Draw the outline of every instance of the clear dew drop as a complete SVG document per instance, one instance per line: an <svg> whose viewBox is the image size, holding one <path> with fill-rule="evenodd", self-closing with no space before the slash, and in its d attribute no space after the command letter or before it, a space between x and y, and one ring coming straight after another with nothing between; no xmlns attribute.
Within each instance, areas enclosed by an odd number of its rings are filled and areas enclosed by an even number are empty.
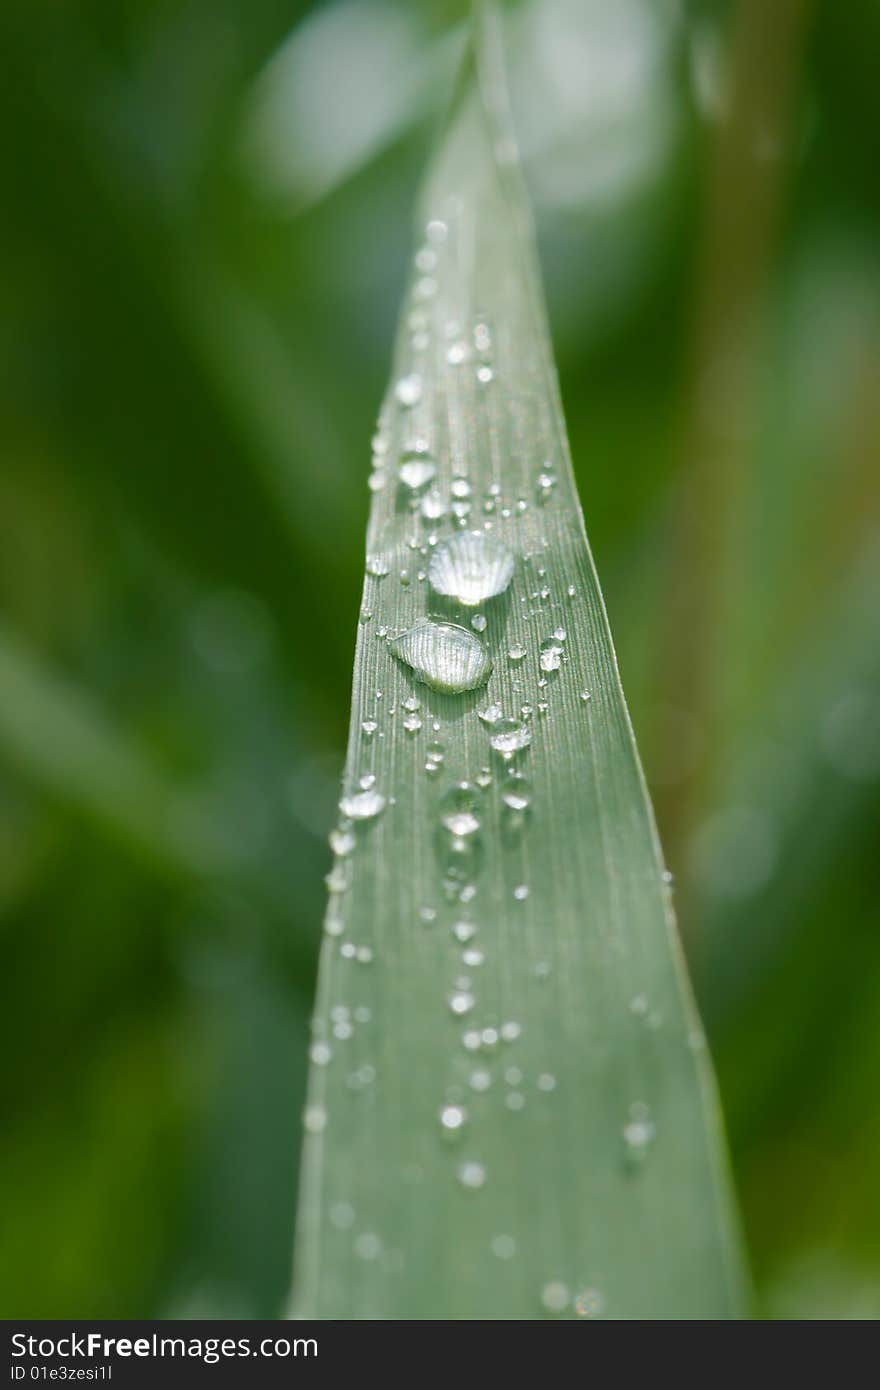
<svg viewBox="0 0 880 1390"><path fill-rule="evenodd" d="M493 370L490 366L483 364L477 369L476 376L478 382L483 385L489 384L494 378L494 374Z"/></svg>
<svg viewBox="0 0 880 1390"><path fill-rule="evenodd" d="M491 726L496 724L503 716L503 709L499 703L494 702L482 710L478 711L478 716L483 723Z"/></svg>
<svg viewBox="0 0 880 1390"><path fill-rule="evenodd" d="M492 669L492 661L484 644L473 632L454 624L424 619L390 643L391 652L410 667L417 679L435 690L448 693L459 693L480 687L487 681Z"/></svg>
<svg viewBox="0 0 880 1390"><path fill-rule="evenodd" d="M487 627L487 619L485 615L481 613L477 613L471 619L471 625L477 632L484 632Z"/></svg>
<svg viewBox="0 0 880 1390"><path fill-rule="evenodd" d="M630 1105L629 1118L623 1127L623 1136L628 1162L638 1164L643 1162L651 1145L656 1137L656 1127L651 1117L650 1108L641 1101Z"/></svg>
<svg viewBox="0 0 880 1390"><path fill-rule="evenodd" d="M473 607L504 592L510 584L514 570L514 558L508 546L480 531L465 531L455 536L434 551L428 566L428 580L436 592L456 600L465 606Z"/></svg>
<svg viewBox="0 0 880 1390"><path fill-rule="evenodd" d="M305 1130L310 1134L320 1134L325 1129L327 1121L327 1114L325 1108L320 1105L309 1105L303 1113L303 1122Z"/></svg>
<svg viewBox="0 0 880 1390"><path fill-rule="evenodd" d="M391 568L391 562L386 556L378 554L368 556L366 564L367 573L373 577L380 578L387 576Z"/></svg>
<svg viewBox="0 0 880 1390"><path fill-rule="evenodd" d="M519 642L511 644L508 650L509 659L514 662L519 662L527 655L527 647Z"/></svg>
<svg viewBox="0 0 880 1390"><path fill-rule="evenodd" d="M504 758L512 757L514 753L528 747L533 739L530 728L519 719L510 719L500 719L492 725L489 738L490 746Z"/></svg>
<svg viewBox="0 0 880 1390"><path fill-rule="evenodd" d="M354 1243L355 1254L360 1258L366 1261L372 1261L378 1259L382 1253L382 1242L377 1234L366 1232L357 1236Z"/></svg>
<svg viewBox="0 0 880 1390"><path fill-rule="evenodd" d="M362 730L367 737L371 737L376 732L378 725L376 721L371 719L366 719L361 723Z"/></svg>
<svg viewBox="0 0 880 1390"><path fill-rule="evenodd" d="M436 475L437 470L435 462L429 453L417 451L408 451L402 456L398 469L398 476L402 484L414 492L419 492L431 482Z"/></svg>
<svg viewBox="0 0 880 1390"><path fill-rule="evenodd" d="M485 1183L487 1175L484 1165L476 1161L468 1161L459 1165L458 1174L458 1179L461 1185L467 1189L472 1190L480 1189Z"/></svg>
<svg viewBox="0 0 880 1390"><path fill-rule="evenodd" d="M330 832L329 839L330 846L337 855L344 857L350 854L355 847L356 841L354 833L349 829L338 827Z"/></svg>
<svg viewBox="0 0 880 1390"><path fill-rule="evenodd" d="M455 837L466 837L474 834L480 829L481 823L479 815L481 797L479 791L469 783L463 782L458 784L445 794L441 802L441 823Z"/></svg>
<svg viewBox="0 0 880 1390"><path fill-rule="evenodd" d="M452 931L455 938L458 942L464 944L472 940L476 933L476 929L471 922L461 921L454 924Z"/></svg>
<svg viewBox="0 0 880 1390"><path fill-rule="evenodd" d="M469 1084L472 1090L479 1093L485 1092L490 1088L492 1080L491 1074L486 1068L477 1068L470 1075L469 1080ZM479 1045L479 1035L477 1035L477 1045Z"/></svg>
<svg viewBox="0 0 880 1390"><path fill-rule="evenodd" d="M553 672L558 670L561 665L564 649L560 640L554 636L546 639L541 643L539 660L542 671Z"/></svg>
<svg viewBox="0 0 880 1390"><path fill-rule="evenodd" d="M490 1248L493 1255L497 1258L503 1260L507 1260L515 1257L517 1248L515 1239L511 1236L507 1234L500 1234L493 1237L490 1244Z"/></svg>
<svg viewBox="0 0 880 1390"><path fill-rule="evenodd" d="M364 821L371 819L380 814L386 806L386 798L372 787L366 790L345 796L339 801L339 809L343 815L353 820Z"/></svg>
<svg viewBox="0 0 880 1390"><path fill-rule="evenodd" d="M457 1016L463 1016L472 1010L476 1002L473 994L465 990L457 990L449 996L448 1001L449 1007L452 1013Z"/></svg>
<svg viewBox="0 0 880 1390"><path fill-rule="evenodd" d="M465 1124L467 1117L465 1109L457 1104L450 1104L443 1107L440 1112L440 1122L443 1132L448 1135L454 1135L460 1133Z"/></svg>
<svg viewBox="0 0 880 1390"><path fill-rule="evenodd" d="M605 1301L601 1291L595 1288L588 1288L579 1292L574 1299L574 1309L577 1317L584 1319L593 1319L601 1317L605 1306Z"/></svg>
<svg viewBox="0 0 880 1390"><path fill-rule="evenodd" d="M400 378L397 382L395 388L395 396L400 405L406 408L410 408L418 404L422 397L422 379L417 373L410 373Z"/></svg>
<svg viewBox="0 0 880 1390"><path fill-rule="evenodd" d="M501 789L502 799L505 805L510 809L517 812L523 812L529 808L531 801L531 792L529 782L522 774L511 772L504 782Z"/></svg>
<svg viewBox="0 0 880 1390"><path fill-rule="evenodd" d="M425 494L420 503L421 514L427 520L432 521L437 520L444 516L448 509L446 501L440 493L432 490Z"/></svg>
<svg viewBox="0 0 880 1390"><path fill-rule="evenodd" d="M570 1295L567 1285L559 1281L551 1281L544 1285L541 1294L541 1301L545 1309L551 1313L562 1313L569 1307Z"/></svg>
<svg viewBox="0 0 880 1390"><path fill-rule="evenodd" d="M332 1048L326 1042L320 1041L316 1041L312 1046L310 1050L310 1059L314 1065L322 1067L327 1065L331 1060L333 1055Z"/></svg>

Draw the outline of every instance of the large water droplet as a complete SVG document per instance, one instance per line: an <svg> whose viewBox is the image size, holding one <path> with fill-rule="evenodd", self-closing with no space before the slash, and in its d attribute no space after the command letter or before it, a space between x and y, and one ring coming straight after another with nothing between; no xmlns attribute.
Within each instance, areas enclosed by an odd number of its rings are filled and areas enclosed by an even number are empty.
<svg viewBox="0 0 880 1390"><path fill-rule="evenodd" d="M458 693L477 688L487 681L492 669L492 661L485 646L475 634L457 625L424 619L390 643L391 652L412 669L417 679L439 692Z"/></svg>
<svg viewBox="0 0 880 1390"><path fill-rule="evenodd" d="M475 606L502 593L509 586L514 570L514 560L511 551L501 542L481 532L463 532L441 545L433 554L428 569L429 581L436 592L455 599L466 606Z"/></svg>

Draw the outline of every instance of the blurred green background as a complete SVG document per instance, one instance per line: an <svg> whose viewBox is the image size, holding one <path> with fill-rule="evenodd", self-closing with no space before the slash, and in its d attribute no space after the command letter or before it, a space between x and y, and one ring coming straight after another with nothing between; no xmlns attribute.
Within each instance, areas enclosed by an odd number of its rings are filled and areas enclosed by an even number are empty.
<svg viewBox="0 0 880 1390"><path fill-rule="evenodd" d="M367 508L368 445L411 251L411 208L460 52L464 3L396 0L3 0L0 16L2 451L0 487L0 897L3 939L3 1126L0 1141L0 1308L5 1316L273 1316L280 1310L289 1268L306 1032L343 747ZM878 814L880 807L880 147L880 7L872 0L738 0L731 4L646 0L526 0L508 7L514 107L535 208L552 325L581 496L679 902L681 923L718 1072L763 1316L880 1316L880 968Z"/></svg>

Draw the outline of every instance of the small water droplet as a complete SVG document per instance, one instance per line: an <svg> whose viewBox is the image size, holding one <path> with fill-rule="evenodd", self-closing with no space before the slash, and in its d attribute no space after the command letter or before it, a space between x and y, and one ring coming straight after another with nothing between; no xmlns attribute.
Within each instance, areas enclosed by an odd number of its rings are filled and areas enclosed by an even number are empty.
<svg viewBox="0 0 880 1390"><path fill-rule="evenodd" d="M422 515L428 520L437 520L446 514L447 504L442 495L436 491L428 491L421 500L420 507Z"/></svg>
<svg viewBox="0 0 880 1390"><path fill-rule="evenodd" d="M466 782L461 782L446 793L441 802L441 823L455 836L464 837L474 834L480 829L481 822L478 815L481 797L477 789Z"/></svg>
<svg viewBox="0 0 880 1390"><path fill-rule="evenodd" d="M487 627L487 619L485 615L481 613L477 613L471 619L471 625L476 631L481 632L485 631Z"/></svg>
<svg viewBox="0 0 880 1390"><path fill-rule="evenodd" d="M564 649L559 640L555 636L546 639L541 643L539 660L541 669L546 672L553 672L558 670L562 660Z"/></svg>
<svg viewBox="0 0 880 1390"><path fill-rule="evenodd" d="M604 1298L599 1289L589 1288L577 1293L574 1302L574 1309L577 1316L584 1319L593 1319L601 1317L605 1306Z"/></svg>
<svg viewBox="0 0 880 1390"><path fill-rule="evenodd" d="M531 793L528 781L522 774L512 772L508 775L501 788L502 800L507 807L516 812L523 812L529 808L531 800Z"/></svg>
<svg viewBox="0 0 880 1390"><path fill-rule="evenodd" d="M522 1032L521 1026L518 1022L511 1020L502 1024L500 1031L500 1036L504 1041L509 1042L515 1041L521 1036Z"/></svg>
<svg viewBox="0 0 880 1390"><path fill-rule="evenodd" d="M485 322L477 322L474 326L473 334L475 347L481 352L488 352L491 348L491 335L489 327Z"/></svg>
<svg viewBox="0 0 880 1390"><path fill-rule="evenodd" d="M527 649L525 645L519 642L511 644L508 650L508 655L511 661L518 662L522 660L527 655Z"/></svg>
<svg viewBox="0 0 880 1390"><path fill-rule="evenodd" d="M450 1104L443 1107L440 1112L440 1122L443 1129L447 1134L456 1134L460 1132L465 1124L467 1116L463 1107L455 1104Z"/></svg>
<svg viewBox="0 0 880 1390"><path fill-rule="evenodd" d="M427 223L426 232L427 239L434 244L440 244L446 241L448 231L447 224L443 221L439 219L432 219Z"/></svg>
<svg viewBox="0 0 880 1390"><path fill-rule="evenodd" d="M339 1230L350 1229L354 1223L356 1216L354 1208L348 1202L339 1202L332 1205L329 1212L330 1222Z"/></svg>
<svg viewBox="0 0 880 1390"><path fill-rule="evenodd" d="M629 1162L640 1163L645 1159L648 1149L656 1136L656 1127L651 1117L649 1107L642 1102L635 1102L630 1107L630 1118L623 1128L623 1136Z"/></svg>
<svg viewBox="0 0 880 1390"><path fill-rule="evenodd" d="M372 1261L378 1258L382 1252L382 1241L378 1236L372 1233L361 1233L354 1242L354 1249L357 1256L365 1261Z"/></svg>
<svg viewBox="0 0 880 1390"><path fill-rule="evenodd" d="M322 1105L309 1105L304 1112L303 1123L306 1131L311 1134L319 1134L325 1129L327 1121L327 1113Z"/></svg>
<svg viewBox="0 0 880 1390"><path fill-rule="evenodd" d="M386 806L386 798L372 788L364 791L345 796L339 801L339 808L343 815L354 820L368 820L380 814Z"/></svg>
<svg viewBox="0 0 880 1390"><path fill-rule="evenodd" d="M378 727L377 722L371 719L367 719L363 721L361 726L364 733L367 737L371 737L376 731Z"/></svg>
<svg viewBox="0 0 880 1390"><path fill-rule="evenodd" d="M484 962L484 954L479 948L473 947L465 950L462 954L463 963L470 968L476 968Z"/></svg>
<svg viewBox="0 0 880 1390"><path fill-rule="evenodd" d="M460 1165L458 1172L458 1178L461 1185L468 1189L475 1190L480 1188L484 1185L487 1175L485 1167L481 1163L474 1161L469 1161Z"/></svg>
<svg viewBox="0 0 880 1390"><path fill-rule="evenodd" d="M463 944L467 943L474 937L476 930L472 923L461 921L454 924L452 931L457 941Z"/></svg>
<svg viewBox="0 0 880 1390"><path fill-rule="evenodd" d="M514 1257L516 1253L516 1241L512 1236L505 1234L499 1234L492 1238L490 1246L492 1253L498 1258L504 1260L510 1259Z"/></svg>
<svg viewBox="0 0 880 1390"><path fill-rule="evenodd" d="M349 829L338 827L330 832L329 839L330 846L336 854L344 857L350 854L355 847L356 841L354 833Z"/></svg>
<svg viewBox="0 0 880 1390"><path fill-rule="evenodd" d="M493 723L490 734L489 741L493 749L506 759L510 757L516 752L528 747L532 740L531 729L519 719L500 719Z"/></svg>
<svg viewBox="0 0 880 1390"><path fill-rule="evenodd" d="M489 1089L491 1085L491 1074L486 1068L477 1068L471 1074L469 1080L470 1087L475 1091L481 1093ZM475 1046L479 1047L479 1034L475 1034L476 1042Z"/></svg>
<svg viewBox="0 0 880 1390"><path fill-rule="evenodd" d="M422 719L416 714L410 714L405 717L403 721L403 728L409 733L413 734L422 729Z"/></svg>
<svg viewBox="0 0 880 1390"><path fill-rule="evenodd" d="M584 689L580 693L579 697L582 702L586 703L590 702L591 698L591 694L588 690Z"/></svg>
<svg viewBox="0 0 880 1390"><path fill-rule="evenodd" d="M549 1093L556 1089L556 1079L552 1074L546 1073L541 1073L537 1079L537 1085L540 1090Z"/></svg>
<svg viewBox="0 0 880 1390"><path fill-rule="evenodd" d="M477 368L476 376L479 383L484 385L492 382L494 375L493 369L489 366L485 364Z"/></svg>
<svg viewBox="0 0 880 1390"><path fill-rule="evenodd" d="M462 1016L471 1011L476 1002L473 994L465 990L459 990L450 995L448 1001L450 1009L455 1015Z"/></svg>
<svg viewBox="0 0 880 1390"><path fill-rule="evenodd" d="M419 249L415 256L415 265L418 270L424 273L432 272L436 268L437 260L436 252L430 247L426 246Z"/></svg>
<svg viewBox="0 0 880 1390"><path fill-rule="evenodd" d="M408 451L402 456L398 469L398 475L402 483L413 492L417 492L424 488L436 475L436 464L429 453L418 451Z"/></svg>
<svg viewBox="0 0 880 1390"><path fill-rule="evenodd" d="M499 703L494 702L484 709L478 712L478 716L482 722L491 726L496 724L503 716L503 709Z"/></svg>
<svg viewBox="0 0 880 1390"><path fill-rule="evenodd" d="M460 365L466 361L468 354L468 350L467 346L464 342L459 340L451 345L447 352L447 360L450 365L456 366Z"/></svg>
<svg viewBox="0 0 880 1390"><path fill-rule="evenodd" d="M513 1111L518 1111L524 1108L525 1104L525 1098L521 1092L515 1091L511 1091L506 1095L505 1102L507 1108Z"/></svg>
<svg viewBox="0 0 880 1390"><path fill-rule="evenodd" d="M379 578L385 577L390 572L391 566L391 562L386 556L378 554L374 554L367 557L366 567L367 571L372 577Z"/></svg>
<svg viewBox="0 0 880 1390"><path fill-rule="evenodd" d="M400 378L395 386L395 394L399 403L406 408L414 407L422 398L422 379L417 373L411 373Z"/></svg>
<svg viewBox="0 0 880 1390"><path fill-rule="evenodd" d="M391 652L409 666L420 681L437 690L448 693L458 693L477 688L487 681L492 669L492 661L485 646L475 634L454 624L424 619L390 643Z"/></svg>
<svg viewBox="0 0 880 1390"><path fill-rule="evenodd" d="M539 503L543 506L548 501L556 484L556 477L545 469L538 474L536 482L536 496Z"/></svg>
<svg viewBox="0 0 880 1390"><path fill-rule="evenodd" d="M332 1048L326 1042L318 1041L312 1044L309 1055L312 1063L317 1066L326 1066L331 1060L333 1055Z"/></svg>
<svg viewBox="0 0 880 1390"><path fill-rule="evenodd" d="M545 1309L552 1313L559 1313L566 1310L570 1301L570 1294L566 1285L558 1281L552 1281L545 1285L541 1294L541 1300Z"/></svg>

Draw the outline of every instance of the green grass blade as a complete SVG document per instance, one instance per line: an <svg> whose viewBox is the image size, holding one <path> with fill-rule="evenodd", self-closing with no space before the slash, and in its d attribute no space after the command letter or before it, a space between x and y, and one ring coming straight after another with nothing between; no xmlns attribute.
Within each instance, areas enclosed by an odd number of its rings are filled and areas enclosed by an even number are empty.
<svg viewBox="0 0 880 1390"><path fill-rule="evenodd" d="M450 123L428 179L420 212L420 254L403 313L392 384L381 413L343 800L367 791L386 800L378 814L341 827L319 982L300 1199L295 1304L298 1315L328 1318L526 1319L544 1316L707 1318L737 1316L743 1309L743 1284L712 1078L683 970L657 839L574 485L534 255L529 215L507 120L494 33L481 21ZM467 627L476 611L486 616L483 640L495 666L484 689L448 695L417 682L388 641L428 615ZM456 531L481 528L508 547L516 566L508 589L476 610L441 597L425 576L432 556ZM479 712L496 703L531 732L531 743L504 763ZM398 461L417 438L428 444L437 472L419 493L398 484ZM469 782L477 829L443 824L451 788Z"/></svg>

